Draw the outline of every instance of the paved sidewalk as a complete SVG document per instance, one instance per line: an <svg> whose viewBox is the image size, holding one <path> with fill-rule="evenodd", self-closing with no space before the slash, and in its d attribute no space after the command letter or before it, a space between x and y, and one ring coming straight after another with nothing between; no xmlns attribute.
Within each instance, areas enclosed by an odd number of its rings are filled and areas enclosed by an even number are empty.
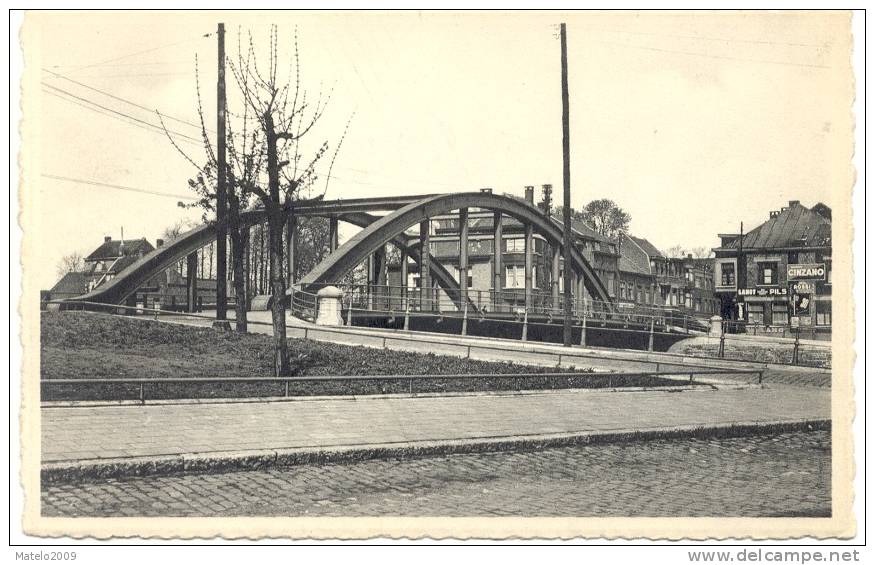
<svg viewBox="0 0 875 565"><path fill-rule="evenodd" d="M667 392L566 391L537 394L479 395L444 397L393 397L185 404L42 407L42 464L69 466L85 460L169 457L235 453L239 455L270 450L361 448L390 445L409 446L498 439L511 443L535 436L566 436L673 428L723 426L739 424L828 420L830 416L829 389L784 387L780 388Z"/></svg>

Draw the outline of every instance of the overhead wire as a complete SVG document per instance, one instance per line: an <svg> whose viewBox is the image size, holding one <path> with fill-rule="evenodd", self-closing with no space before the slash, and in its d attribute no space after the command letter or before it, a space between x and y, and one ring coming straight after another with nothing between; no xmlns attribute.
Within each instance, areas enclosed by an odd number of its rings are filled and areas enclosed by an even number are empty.
<svg viewBox="0 0 875 565"><path fill-rule="evenodd" d="M41 174L42 177L57 180L81 184L101 187L146 194L195 201L200 199L189 195L180 195L169 193L119 185L97 181L76 178L59 175L47 174Z"/></svg>

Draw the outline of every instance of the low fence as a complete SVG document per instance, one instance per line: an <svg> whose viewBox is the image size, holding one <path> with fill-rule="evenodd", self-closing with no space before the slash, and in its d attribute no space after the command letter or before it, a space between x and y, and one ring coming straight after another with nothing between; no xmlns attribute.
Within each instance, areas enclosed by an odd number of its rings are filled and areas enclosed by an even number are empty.
<svg viewBox="0 0 875 565"><path fill-rule="evenodd" d="M265 397L289 397L302 390L306 392L305 396L365 394L500 391L516 392L560 389L638 387L647 388L671 386L711 386L697 378L730 374L727 371L689 370L690 371L597 373L593 372L556 372L501 374L398 375L310 376L282 377L203 377L181 378L85 378L41 379L40 384L43 397L50 396L51 388L72 391L74 396L85 387L87 392L93 392L94 388L104 389L112 395L118 396L121 388L135 398L111 398L111 400L135 400L143 404L148 400L169 399L221 398L208 391L206 395L196 396L192 394L205 385L227 389L228 385L277 385L276 389L262 388L280 394L243 396L252 398ZM750 383L762 383L762 371L734 371L730 373L736 380L747 376ZM166 396L168 386L176 387L177 395ZM73 398L73 400L104 400L101 398Z"/></svg>

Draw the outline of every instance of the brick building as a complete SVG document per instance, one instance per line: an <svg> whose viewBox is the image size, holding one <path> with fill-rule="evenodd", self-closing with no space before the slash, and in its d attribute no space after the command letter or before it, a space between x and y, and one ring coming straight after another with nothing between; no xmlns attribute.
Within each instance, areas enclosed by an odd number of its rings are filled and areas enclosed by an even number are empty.
<svg viewBox="0 0 875 565"><path fill-rule="evenodd" d="M832 278L831 237L831 209L822 203L810 209L794 200L780 210L771 212L767 221L744 234L720 234L721 244L715 251L714 267L716 292L720 302L720 313L724 319L739 321L738 331L757 332L790 335L792 327L798 325L802 331L816 337L828 337L831 333L831 296Z"/></svg>
<svg viewBox="0 0 875 565"><path fill-rule="evenodd" d="M110 281L125 269L156 248L144 238L121 240L113 240L110 236L106 236L103 243L85 257L82 271L66 273L45 295L45 300L57 300L73 298L84 294ZM173 309L181 309L187 305L187 288L184 263L173 266L153 277L128 299L129 305L141 304L150 307L160 303L162 308ZM206 305L216 304L216 283L215 279L197 278L197 286L201 304ZM163 245L163 240L157 239L158 248Z"/></svg>
<svg viewBox="0 0 875 565"><path fill-rule="evenodd" d="M494 282L493 273L493 258L494 212L471 209L468 216L468 271L469 295L476 304L491 305ZM513 217L502 215L501 301L505 307L511 308L525 305L525 226ZM581 222L574 220L571 225L576 245L604 283L611 297L615 299L617 288L616 280L619 255L616 242L598 233ZM459 261L459 215L435 216L430 223L430 250L433 256L449 270L460 282ZM549 305L553 288L551 258L552 250L542 235L533 233L533 293L539 306ZM390 290L402 286L399 262L389 259L387 271ZM411 263L408 268L408 288L420 288L420 275L417 266ZM564 291L563 282L564 263L560 258L560 275L556 283L560 293ZM533 204L533 192L527 189L526 200ZM449 309L453 303L445 296L441 300ZM553 214L553 220L561 225L561 218Z"/></svg>

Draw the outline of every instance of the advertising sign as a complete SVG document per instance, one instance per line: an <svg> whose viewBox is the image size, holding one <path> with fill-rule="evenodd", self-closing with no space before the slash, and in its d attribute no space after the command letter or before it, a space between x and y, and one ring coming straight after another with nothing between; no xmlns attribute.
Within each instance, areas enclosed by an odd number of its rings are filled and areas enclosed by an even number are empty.
<svg viewBox="0 0 875 565"><path fill-rule="evenodd" d="M826 272L825 264L790 264L788 267L788 280L825 280Z"/></svg>
<svg viewBox="0 0 875 565"><path fill-rule="evenodd" d="M794 312L796 316L810 316L811 300L811 294L795 294L793 298L794 308Z"/></svg>
<svg viewBox="0 0 875 565"><path fill-rule="evenodd" d="M780 288L775 287L771 288L739 288L736 294L741 297L746 296L758 296L762 297L771 296L785 296L789 293L787 288Z"/></svg>
<svg viewBox="0 0 875 565"><path fill-rule="evenodd" d="M815 285L813 282L805 281L799 281L791 283L792 292L795 294L812 294L815 290Z"/></svg>

